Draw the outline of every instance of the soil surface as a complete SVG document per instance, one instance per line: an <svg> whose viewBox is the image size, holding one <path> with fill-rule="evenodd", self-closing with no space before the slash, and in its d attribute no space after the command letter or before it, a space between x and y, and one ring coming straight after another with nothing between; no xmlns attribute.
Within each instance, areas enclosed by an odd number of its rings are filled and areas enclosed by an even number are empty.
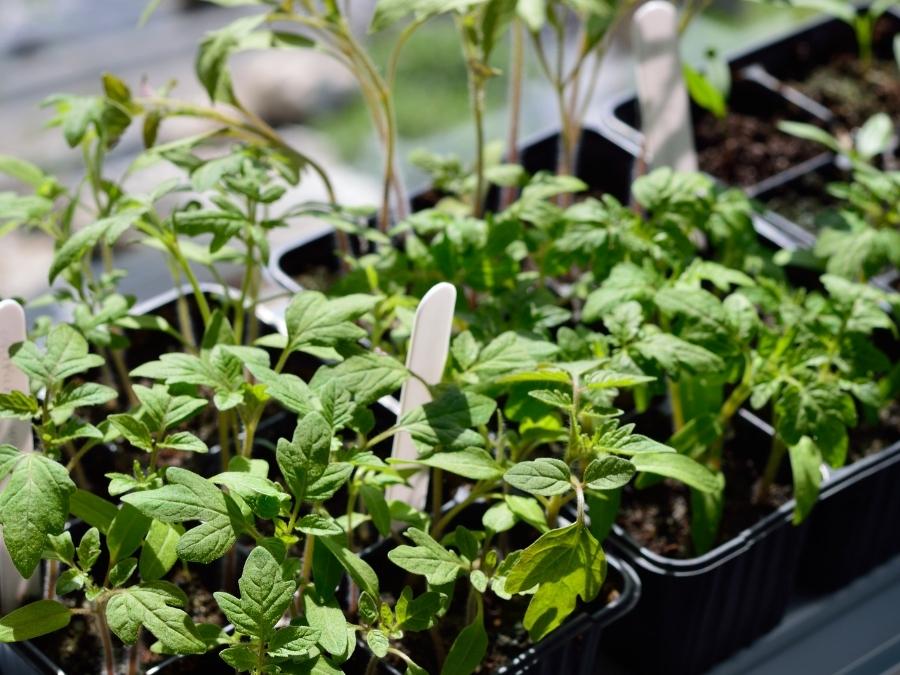
<svg viewBox="0 0 900 675"><path fill-rule="evenodd" d="M817 217L824 211L835 206L839 203L837 199L827 193L827 186L835 180L819 172L810 172L761 199L768 209L795 223L810 233L816 234L819 229L816 222Z"/></svg>
<svg viewBox="0 0 900 675"><path fill-rule="evenodd" d="M694 129L700 169L711 174L729 184L742 187L750 187L805 161L821 153L821 148L809 141L790 136L778 130L777 123L783 119L782 115L760 116L745 114L731 110L722 120L706 112L695 122Z"/></svg>
<svg viewBox="0 0 900 675"><path fill-rule="evenodd" d="M900 121L900 74L896 62L876 59L866 65L854 54L841 53L837 55L829 62L812 70L806 79L788 83L831 110L843 128L854 129L860 126L873 115L880 112L887 112L895 122Z"/></svg>
<svg viewBox="0 0 900 675"><path fill-rule="evenodd" d="M763 432L741 428L725 441L723 456L723 470L726 480L723 514L716 545L731 539L775 510L791 498L790 475L786 458L767 500L758 504L753 499L755 485L761 476L771 441ZM631 484L623 491L622 502L617 522L639 544L661 555L681 559L694 557L691 535L690 490L680 482L668 480L638 491Z"/></svg>
<svg viewBox="0 0 900 675"><path fill-rule="evenodd" d="M893 401L880 412L877 421L870 422L862 421L858 428L850 430L850 446L848 450L848 464L878 453L900 440L900 401Z"/></svg>

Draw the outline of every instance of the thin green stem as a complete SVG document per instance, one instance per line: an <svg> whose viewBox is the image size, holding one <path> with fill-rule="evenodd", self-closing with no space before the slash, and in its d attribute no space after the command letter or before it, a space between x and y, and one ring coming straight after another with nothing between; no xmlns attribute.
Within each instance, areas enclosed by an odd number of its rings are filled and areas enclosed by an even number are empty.
<svg viewBox="0 0 900 675"><path fill-rule="evenodd" d="M769 456L755 496L755 501L759 503L765 503L768 499L773 485L785 454L788 448L780 435L776 432L773 437Z"/></svg>

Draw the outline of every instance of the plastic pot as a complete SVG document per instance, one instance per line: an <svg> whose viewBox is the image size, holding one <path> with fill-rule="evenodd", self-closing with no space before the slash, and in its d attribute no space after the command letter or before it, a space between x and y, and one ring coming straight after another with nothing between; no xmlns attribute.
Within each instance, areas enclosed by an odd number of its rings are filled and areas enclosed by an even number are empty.
<svg viewBox="0 0 900 675"><path fill-rule="evenodd" d="M900 552L900 477L900 438L895 443L878 453L837 470L823 483L819 499L808 520L808 532L798 570L797 583L799 591L816 594L831 591L842 587Z"/></svg>
<svg viewBox="0 0 900 675"><path fill-rule="evenodd" d="M855 33L847 23L837 19L818 17L770 39L758 43L731 55L728 61L734 82L729 102L729 109L752 115L777 113L778 118L818 124L822 126L835 126L837 120L831 110L785 82L804 80L815 67L827 62L836 55L857 52ZM643 139L640 129L640 119L637 101L633 93L626 93L611 102L603 116L603 131L640 147ZM745 186L749 194L756 196L787 178L800 174L827 160L829 153L823 151L820 155ZM880 25L886 35L900 33L900 16L892 9L881 18ZM893 60L891 40L884 38L875 47L877 56ZM692 103L692 115L695 120L704 112Z"/></svg>
<svg viewBox="0 0 900 675"><path fill-rule="evenodd" d="M642 593L635 610L610 628L609 650L629 671L648 674L689 675L702 672L765 633L780 621L788 606L807 528L791 524L794 501L790 500L739 535L700 556L688 559L669 558L644 548L617 525L607 541L608 548L634 568L641 581ZM770 446L771 428L752 414L741 409L734 430L749 447Z"/></svg>

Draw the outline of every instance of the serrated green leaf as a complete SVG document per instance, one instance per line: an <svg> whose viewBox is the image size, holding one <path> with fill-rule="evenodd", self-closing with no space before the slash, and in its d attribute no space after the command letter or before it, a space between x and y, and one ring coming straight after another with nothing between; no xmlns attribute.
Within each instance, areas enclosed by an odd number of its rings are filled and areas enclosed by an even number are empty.
<svg viewBox="0 0 900 675"><path fill-rule="evenodd" d="M559 459L549 458L540 458L536 460L521 462L513 466L503 476L504 480L514 487L532 494L543 496L551 496L565 494L573 489L570 470L567 464Z"/></svg>
<svg viewBox="0 0 900 675"><path fill-rule="evenodd" d="M465 569L465 565L459 556L443 547L426 533L415 528L411 528L404 534L418 546L400 545L388 552L388 557L392 562L406 571L425 576L430 585L437 586L453 582Z"/></svg>
<svg viewBox="0 0 900 675"><path fill-rule="evenodd" d="M15 453L19 456L11 459L10 446L4 446L0 457L6 472L11 472L8 482L0 495L0 523L3 527L3 536L16 569L25 578L29 578L41 559L47 535L62 533L69 510L69 497L77 489L63 466L40 453Z"/></svg>
<svg viewBox="0 0 900 675"><path fill-rule="evenodd" d="M329 465L333 430L319 412L312 412L299 420L291 440L279 439L276 452L276 458L290 490L298 500L303 500L311 483L322 477Z"/></svg>
<svg viewBox="0 0 900 675"><path fill-rule="evenodd" d="M47 337L45 349L41 350L35 343L28 341L11 350L12 360L33 382L43 386L52 386L71 376L102 365L104 361L99 355L89 354L88 343L80 333L67 324L58 324L51 329Z"/></svg>
<svg viewBox="0 0 900 675"><path fill-rule="evenodd" d="M408 432L415 442L427 447L442 447L448 450L463 450L469 447L482 447L485 442L481 434L471 428L488 423L496 407L495 401L487 397L453 388L448 390L436 399L421 406L414 408L402 416L398 423L399 428Z"/></svg>
<svg viewBox="0 0 900 675"><path fill-rule="evenodd" d="M595 598L599 592L606 575L606 560L599 543L584 526L577 523L567 527L549 531L522 552L515 561L505 580L505 591L513 594L527 591L537 586L537 591L532 598L525 616L524 623L532 640L538 641L561 624L573 610L579 597L585 602Z"/></svg>
<svg viewBox="0 0 900 675"><path fill-rule="evenodd" d="M248 557L239 580L240 599L224 592L215 592L214 596L225 614L238 630L248 635L266 640L273 634L275 624L279 621L290 602L296 589L296 583L283 579L281 566L266 548L257 545Z"/></svg>
<svg viewBox="0 0 900 675"><path fill-rule="evenodd" d="M232 514L226 496L209 481L187 470L172 466L165 474L169 484L157 489L127 494L122 499L149 517L168 523L178 523L197 520L201 521L201 525L194 527L181 536L177 545L179 557L189 561L209 563L223 556L235 542L236 534Z"/></svg>
<svg viewBox="0 0 900 675"><path fill-rule="evenodd" d="M163 581L155 581L120 590L112 595L106 604L106 618L111 630L126 644L133 644L137 641L139 630L142 626L158 639L168 651L181 654L200 654L206 652L206 645L189 616L180 608L186 603L186 596L175 586Z"/></svg>

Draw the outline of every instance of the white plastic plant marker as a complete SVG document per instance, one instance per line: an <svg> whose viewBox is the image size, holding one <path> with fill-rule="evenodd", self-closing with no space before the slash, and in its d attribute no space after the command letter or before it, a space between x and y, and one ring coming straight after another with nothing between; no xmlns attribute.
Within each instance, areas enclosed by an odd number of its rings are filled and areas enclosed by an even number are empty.
<svg viewBox="0 0 900 675"><path fill-rule="evenodd" d="M689 99L684 82L679 54L678 15L676 7L666 0L650 0L635 12L632 27L633 46L636 62L636 83L644 142L643 151L648 170L667 166L679 171L697 171L698 166L691 123Z"/></svg>
<svg viewBox="0 0 900 675"><path fill-rule="evenodd" d="M20 305L12 300L1 300L0 305L0 392L5 393L15 390L29 392L28 378L11 360L8 349L14 344L24 341L26 336L24 311ZM5 613L15 608L19 600L29 589L38 590L38 575L33 576L31 580L23 580L14 566L0 537L0 611ZM33 443L30 422L21 420L0 419L0 444L10 444L23 451L32 451Z"/></svg>
<svg viewBox="0 0 900 675"><path fill-rule="evenodd" d="M410 410L431 400L430 393L424 382L430 385L440 383L449 353L451 331L456 299L456 289L451 283L442 282L432 287L420 301L414 318L406 363L407 369L419 377L411 377L404 382L401 392L398 419ZM409 485L390 486L386 494L387 500L401 500L420 510L425 508L429 484L429 472L420 472L409 478ZM392 457L399 459L414 459L419 455L408 432L400 432L394 436Z"/></svg>

